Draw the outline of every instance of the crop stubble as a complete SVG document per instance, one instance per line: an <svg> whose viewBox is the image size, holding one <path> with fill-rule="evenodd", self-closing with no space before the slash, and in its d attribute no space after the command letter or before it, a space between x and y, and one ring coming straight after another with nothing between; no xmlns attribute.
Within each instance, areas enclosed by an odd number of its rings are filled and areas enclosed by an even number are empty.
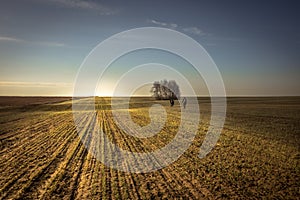
<svg viewBox="0 0 300 200"><path fill-rule="evenodd" d="M7 96L6 102L1 99L0 128L0 173L0 199L30 199L34 198L47 199L108 199L197 198L240 198L244 197L295 198L299 197L299 163L300 103L299 98L229 98L226 122L221 136L214 150L205 159L198 159L197 154L209 125L210 111L209 98L200 98L201 120L197 134L193 143L187 151L175 162L163 169L149 173L132 174L115 170L105 166L88 152L101 148L110 156L111 149L106 149L89 135L95 129L96 119L101 128L110 139L122 149L134 152L149 152L162 147L168 143L176 134L180 120L180 111L178 103L172 109L167 101L155 101L150 98L131 98L130 111L133 121L143 126L150 122L148 114L149 107L154 103L161 103L168 113L166 125L160 133L150 138L144 139L139 139L127 134L117 126L112 117L109 98L96 98L96 108L95 117L82 119L87 125L83 131L78 135L73 121L70 99L43 99L34 104L25 102L31 99L10 101ZM129 167L126 159L122 165ZM86 149L82 141L87 145L89 149ZM19 102L12 105L12 102Z"/></svg>

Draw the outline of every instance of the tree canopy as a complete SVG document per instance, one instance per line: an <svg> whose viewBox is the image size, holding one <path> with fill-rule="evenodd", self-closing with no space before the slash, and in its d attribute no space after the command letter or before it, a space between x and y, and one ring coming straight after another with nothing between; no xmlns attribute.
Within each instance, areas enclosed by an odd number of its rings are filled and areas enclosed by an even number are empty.
<svg viewBox="0 0 300 200"><path fill-rule="evenodd" d="M166 80L163 80L159 81L155 81L152 86L151 91L153 95L152 96L159 100L174 99L179 99L180 97L180 90L178 85L175 80L169 80L171 81Z"/></svg>

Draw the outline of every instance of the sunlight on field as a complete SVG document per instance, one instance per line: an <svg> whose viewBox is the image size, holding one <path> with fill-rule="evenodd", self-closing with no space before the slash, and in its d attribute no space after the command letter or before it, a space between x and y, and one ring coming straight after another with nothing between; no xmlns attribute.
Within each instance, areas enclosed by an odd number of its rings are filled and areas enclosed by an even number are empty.
<svg viewBox="0 0 300 200"><path fill-rule="evenodd" d="M96 140L90 139L87 135L93 128L93 124L87 123L87 127L80 137L89 144L90 149L86 149L77 134L73 119L71 99L62 98L41 100L26 98L15 99L2 96L0 119L0 157L0 199L13 199L17 198L34 199L40 198L47 199L56 199L60 198L73 199L144 199L163 198L167 199L178 198L246 198L250 196L254 198L266 197L271 198L294 198L299 195L300 123L300 99L296 97L292 98L229 98L226 122L221 136L215 148L203 159L198 158L199 150L209 125L210 113L210 98L198 98L201 112L199 128L194 141L188 150L175 162L163 169L149 173L132 174L115 170L107 167L88 152L100 147ZM180 120L180 108L177 100L174 107L170 107L169 101L156 101L152 98L136 97L131 99L129 109L133 122L141 126L145 126L150 123L149 112L149 107L155 103L161 104L167 112L166 124L160 133L148 138L136 138L127 134L118 127L112 117L110 98L103 98L97 97L95 106L99 125L111 141L122 149L134 152L149 152L163 147L171 141L177 133ZM105 149L108 157L110 149Z"/></svg>

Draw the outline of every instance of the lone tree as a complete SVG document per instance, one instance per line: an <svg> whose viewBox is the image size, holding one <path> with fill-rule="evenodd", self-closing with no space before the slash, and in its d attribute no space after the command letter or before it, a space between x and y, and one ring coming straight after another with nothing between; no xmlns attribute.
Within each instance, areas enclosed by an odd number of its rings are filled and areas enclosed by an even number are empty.
<svg viewBox="0 0 300 200"><path fill-rule="evenodd" d="M153 87L151 89L152 94L153 92L153 97L155 97L155 99L160 100L175 99L180 98L180 90L178 85L175 80L169 80L171 81L164 80L160 80L162 81L156 81L153 83Z"/></svg>

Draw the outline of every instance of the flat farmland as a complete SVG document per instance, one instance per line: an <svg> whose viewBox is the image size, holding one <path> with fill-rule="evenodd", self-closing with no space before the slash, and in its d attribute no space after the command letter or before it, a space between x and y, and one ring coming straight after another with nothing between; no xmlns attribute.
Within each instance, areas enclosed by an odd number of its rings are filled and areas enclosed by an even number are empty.
<svg viewBox="0 0 300 200"><path fill-rule="evenodd" d="M119 171L106 166L91 154L92 149L97 148L97 141L85 137L97 124L86 121L86 130L81 136L77 133L73 118L71 98L45 97L0 97L0 199L244 199L258 199L262 198L277 199L300 199L300 97L258 97L228 98L226 120L222 133L215 148L204 158L198 158L199 150L209 126L211 104L209 98L198 98L200 109L200 122L194 141L181 157L173 163L162 169L147 173L132 173ZM175 100L175 106L171 108L168 101L157 101L151 98L143 98L139 97L131 98L129 108L132 120L141 126L145 126L150 123L149 110L150 106L156 103L161 105L165 108L167 115L167 120L163 129L153 137L140 139L127 134L119 128L112 117L110 97L96 97L95 101L96 115L99 126L112 142L124 150L135 152L149 152L163 147L171 141L177 133L180 121L180 104ZM81 140L89 144L87 149Z"/></svg>

